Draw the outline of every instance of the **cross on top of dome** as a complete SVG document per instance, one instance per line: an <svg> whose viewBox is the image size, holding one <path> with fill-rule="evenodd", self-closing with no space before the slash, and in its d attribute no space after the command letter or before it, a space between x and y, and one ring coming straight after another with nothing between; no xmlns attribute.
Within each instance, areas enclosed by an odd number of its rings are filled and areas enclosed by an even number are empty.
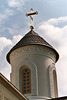
<svg viewBox="0 0 67 100"><path fill-rule="evenodd" d="M33 30L34 29L33 24L33 15L35 15L39 13L37 11L35 12L34 13L32 8L30 9L31 13L26 13L27 18L29 16L30 16L31 22L31 24L30 29Z"/></svg>

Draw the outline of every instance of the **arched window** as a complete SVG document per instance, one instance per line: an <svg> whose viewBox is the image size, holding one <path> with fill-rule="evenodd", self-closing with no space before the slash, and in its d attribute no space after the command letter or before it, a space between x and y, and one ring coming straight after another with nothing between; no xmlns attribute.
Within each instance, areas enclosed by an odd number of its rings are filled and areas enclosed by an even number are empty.
<svg viewBox="0 0 67 100"><path fill-rule="evenodd" d="M22 87L22 92L23 94L27 94L31 93L31 70L29 68L25 68L22 73L23 75L23 79L22 77L23 81L21 82L23 82Z"/></svg>

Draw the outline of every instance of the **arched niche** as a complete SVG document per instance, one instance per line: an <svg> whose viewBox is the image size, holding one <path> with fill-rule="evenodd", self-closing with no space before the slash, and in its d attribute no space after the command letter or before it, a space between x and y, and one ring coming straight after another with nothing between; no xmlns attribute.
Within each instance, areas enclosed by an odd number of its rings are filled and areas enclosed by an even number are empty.
<svg viewBox="0 0 67 100"><path fill-rule="evenodd" d="M54 89L55 97L58 97L58 92L57 83L57 79L56 70L53 70L53 77Z"/></svg>
<svg viewBox="0 0 67 100"><path fill-rule="evenodd" d="M53 97L56 98L58 97L58 92L57 79L56 69L54 64L51 64L49 67L49 77L50 81L49 79L50 83L50 92L52 99Z"/></svg>
<svg viewBox="0 0 67 100"><path fill-rule="evenodd" d="M20 91L22 92L22 72L24 68L30 68L31 72L31 95L38 95L38 80L37 67L32 61L25 61L27 60L23 61L18 65L16 71L17 69L16 73L17 71L17 77L16 81L17 85L18 86Z"/></svg>

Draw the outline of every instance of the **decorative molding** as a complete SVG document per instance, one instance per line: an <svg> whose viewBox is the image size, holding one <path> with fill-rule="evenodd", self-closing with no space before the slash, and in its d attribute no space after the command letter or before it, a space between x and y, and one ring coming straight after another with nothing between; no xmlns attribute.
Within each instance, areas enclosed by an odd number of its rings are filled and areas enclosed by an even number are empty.
<svg viewBox="0 0 67 100"><path fill-rule="evenodd" d="M46 47L38 46L24 46L26 47L22 47L13 51L10 55L10 58L14 59L15 58L18 56L22 55L26 54L24 55L29 54L33 54L44 55L49 57L53 59L54 60L56 60L56 56L54 52L50 49Z"/></svg>

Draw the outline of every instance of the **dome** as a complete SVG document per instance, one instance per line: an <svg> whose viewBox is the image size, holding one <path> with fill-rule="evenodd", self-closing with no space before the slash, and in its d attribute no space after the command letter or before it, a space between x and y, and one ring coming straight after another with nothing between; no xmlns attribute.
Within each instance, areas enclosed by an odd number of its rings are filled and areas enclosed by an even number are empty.
<svg viewBox="0 0 67 100"><path fill-rule="evenodd" d="M53 50L56 54L56 62L58 60L59 56L59 55L55 49L41 37L35 32L32 30L28 32L16 45L11 49L7 55L7 60L10 64L10 60L9 57L11 52L16 49L24 46L33 45L41 45L49 48Z"/></svg>

